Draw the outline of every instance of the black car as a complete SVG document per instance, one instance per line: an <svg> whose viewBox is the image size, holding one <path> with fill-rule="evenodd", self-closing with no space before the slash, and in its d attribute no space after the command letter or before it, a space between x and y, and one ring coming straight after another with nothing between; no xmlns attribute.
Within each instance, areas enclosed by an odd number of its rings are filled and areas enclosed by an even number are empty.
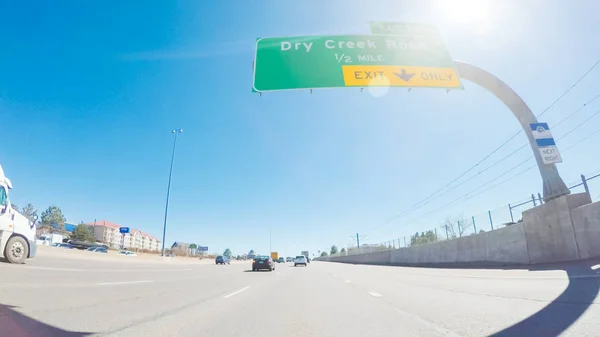
<svg viewBox="0 0 600 337"><path fill-rule="evenodd" d="M223 256L217 256L215 260L215 263L218 264L223 264L221 265L229 264L229 259L227 257Z"/></svg>
<svg viewBox="0 0 600 337"><path fill-rule="evenodd" d="M275 265L271 257L267 256L258 256L253 259L252 265L252 269L253 271L257 271L262 269L266 269L270 271L276 270L275 269Z"/></svg>

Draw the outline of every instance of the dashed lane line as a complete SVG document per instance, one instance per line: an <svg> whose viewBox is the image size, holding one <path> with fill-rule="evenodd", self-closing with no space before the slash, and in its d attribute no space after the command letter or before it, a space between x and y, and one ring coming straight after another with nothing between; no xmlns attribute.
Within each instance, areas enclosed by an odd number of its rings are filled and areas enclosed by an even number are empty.
<svg viewBox="0 0 600 337"><path fill-rule="evenodd" d="M234 292L224 296L224 300L225 299L229 298L246 290L250 288L250 286L247 286Z"/></svg>
<svg viewBox="0 0 600 337"><path fill-rule="evenodd" d="M107 282L97 283L94 285L100 286L104 286L123 285L139 284L144 283L150 283L155 282L152 280L140 280L136 281L131 281L111 282Z"/></svg>

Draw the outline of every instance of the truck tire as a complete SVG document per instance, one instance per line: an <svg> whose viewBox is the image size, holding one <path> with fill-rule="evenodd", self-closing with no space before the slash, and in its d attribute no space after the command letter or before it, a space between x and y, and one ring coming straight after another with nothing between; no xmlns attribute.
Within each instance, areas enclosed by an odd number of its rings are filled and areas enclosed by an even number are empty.
<svg viewBox="0 0 600 337"><path fill-rule="evenodd" d="M14 236L9 239L5 248L4 255L8 262L18 264L23 264L27 258L29 252L28 249L29 249L26 240L19 236Z"/></svg>

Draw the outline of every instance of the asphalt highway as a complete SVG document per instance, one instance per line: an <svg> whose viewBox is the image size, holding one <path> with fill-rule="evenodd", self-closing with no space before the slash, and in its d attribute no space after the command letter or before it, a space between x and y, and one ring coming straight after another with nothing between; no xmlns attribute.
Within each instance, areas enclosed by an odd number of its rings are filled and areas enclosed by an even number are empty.
<svg viewBox="0 0 600 337"><path fill-rule="evenodd" d="M299 336L483 336L598 336L600 329L600 311L596 297L600 281L593 262L522 270L442 269L353 265L313 261L308 267L295 267L291 264L276 264L276 271L252 272L249 262L220 266L200 261L174 262L168 259L142 262L134 259L70 258L66 250L58 255L42 254L24 265L0 264L0 336L20 337L25 336L215 336L272 337Z"/></svg>

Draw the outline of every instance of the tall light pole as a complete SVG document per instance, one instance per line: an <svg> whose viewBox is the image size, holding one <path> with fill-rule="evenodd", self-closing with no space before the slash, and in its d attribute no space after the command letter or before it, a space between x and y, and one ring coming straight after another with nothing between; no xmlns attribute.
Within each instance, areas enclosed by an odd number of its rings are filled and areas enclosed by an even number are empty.
<svg viewBox="0 0 600 337"><path fill-rule="evenodd" d="M171 181L173 166L175 152L177 137L177 135L183 132L183 129L173 129L172 132L174 135L174 141L171 160L167 192L166 201L163 232L162 241L162 252L161 256L164 256L165 252L165 240L167 221L168 210L170 191Z"/></svg>

